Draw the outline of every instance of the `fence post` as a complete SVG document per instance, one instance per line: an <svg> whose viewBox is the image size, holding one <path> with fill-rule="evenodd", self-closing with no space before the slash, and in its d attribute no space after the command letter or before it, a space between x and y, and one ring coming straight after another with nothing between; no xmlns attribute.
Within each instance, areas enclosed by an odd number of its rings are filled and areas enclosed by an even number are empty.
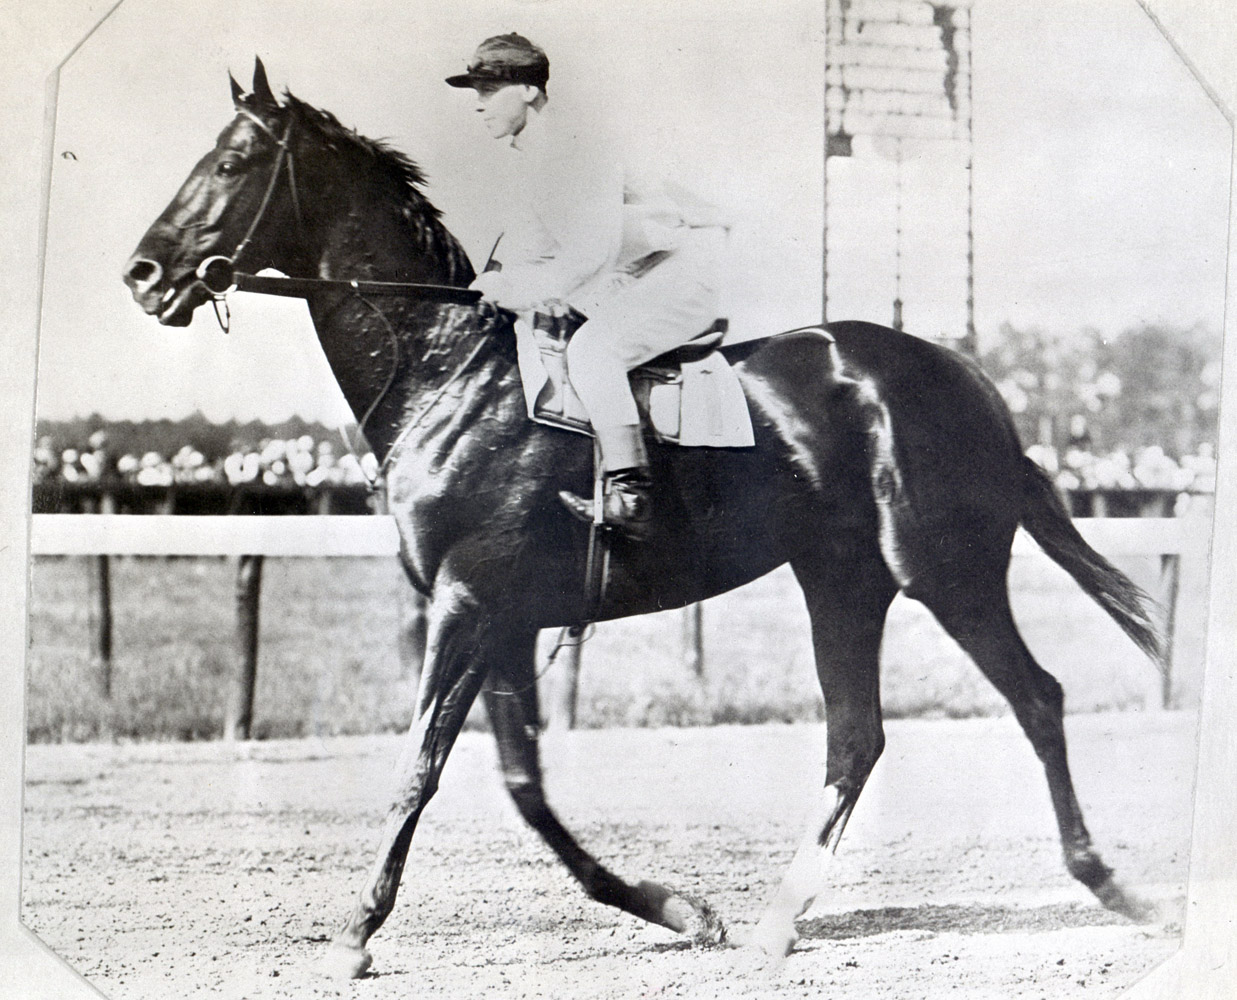
<svg viewBox="0 0 1237 1000"><path fill-rule="evenodd" d="M579 678L582 662L583 643L577 640L559 648L555 662L550 670L545 712L545 724L547 729L570 730L576 727Z"/></svg>
<svg viewBox="0 0 1237 1000"><path fill-rule="evenodd" d="M112 695L112 641L113 623L111 603L110 570L110 557L105 553L93 557L91 561L96 602L96 626L91 638L91 657L100 670L100 685L102 696L109 700Z"/></svg>
<svg viewBox="0 0 1237 1000"><path fill-rule="evenodd" d="M236 589L237 627L236 640L237 662L225 715L223 736L225 740L249 739L251 733L257 668L261 577L264 557L260 555L241 555L238 562Z"/></svg>
<svg viewBox="0 0 1237 1000"><path fill-rule="evenodd" d="M1161 678L1161 708L1172 709L1174 696L1173 685L1175 622L1180 585L1181 557L1178 553L1161 554L1161 590L1165 610L1164 633L1164 663Z"/></svg>
<svg viewBox="0 0 1237 1000"><path fill-rule="evenodd" d="M703 604L695 603L684 609L683 624L683 662L696 677L703 678L705 669L703 622Z"/></svg>
<svg viewBox="0 0 1237 1000"><path fill-rule="evenodd" d="M96 603L96 615L95 628L91 636L91 657L100 670L100 687L103 698L110 700L112 696L113 678L113 621L110 579L110 556L106 554L96 554L91 561L92 581ZM114 499L109 492L102 492L91 506L100 514L113 514L115 509Z"/></svg>

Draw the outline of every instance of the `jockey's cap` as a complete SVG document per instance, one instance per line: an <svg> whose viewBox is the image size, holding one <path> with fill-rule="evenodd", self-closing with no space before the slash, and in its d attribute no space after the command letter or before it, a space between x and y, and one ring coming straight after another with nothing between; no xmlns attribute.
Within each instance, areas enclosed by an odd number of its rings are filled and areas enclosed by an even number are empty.
<svg viewBox="0 0 1237 1000"><path fill-rule="evenodd" d="M465 73L448 77L446 81L450 86L463 88L495 83L525 84L545 88L549 75L549 60L541 48L516 32L488 38L479 45Z"/></svg>

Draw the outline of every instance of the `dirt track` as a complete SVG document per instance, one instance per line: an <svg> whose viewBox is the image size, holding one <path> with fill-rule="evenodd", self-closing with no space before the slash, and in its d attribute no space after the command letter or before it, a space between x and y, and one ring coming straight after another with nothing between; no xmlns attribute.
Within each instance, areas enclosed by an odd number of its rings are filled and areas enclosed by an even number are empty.
<svg viewBox="0 0 1237 1000"><path fill-rule="evenodd" d="M27 762L24 921L106 993L116 998L503 997L801 997L862 998L1115 996L1177 947L1187 865L1194 716L1152 713L1072 717L1067 721L1075 779L1095 839L1108 863L1162 908L1160 922L1138 928L1100 908L1064 871L1039 763L1011 720L890 722L887 748L833 862L834 885L802 923L800 948L778 968L742 951L693 949L668 932L589 902L515 813L500 789L488 736L464 734L414 841L399 905L374 942L374 976L342 987L317 980L306 970L347 911L370 860L396 738L357 738L286 743L31 747ZM797 726L583 732L548 736L543 745L551 800L564 820L618 874L659 880L709 899L733 928L752 921L791 854L823 761L823 729Z"/></svg>

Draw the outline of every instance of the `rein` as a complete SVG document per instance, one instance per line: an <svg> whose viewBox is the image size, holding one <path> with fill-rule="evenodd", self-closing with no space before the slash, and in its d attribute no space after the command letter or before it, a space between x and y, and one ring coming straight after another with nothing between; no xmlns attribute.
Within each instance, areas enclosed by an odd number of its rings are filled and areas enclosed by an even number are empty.
<svg viewBox="0 0 1237 1000"><path fill-rule="evenodd" d="M385 382L358 422L357 433L363 434L367 423L393 386L401 360L399 337L387 316L367 295L386 295L423 298L462 304L476 304L482 297L477 290L433 284L261 276L232 272L232 259L216 255L203 261L197 269L198 278L216 301L224 301L223 317L216 308L216 314L225 333L229 331L224 322L230 316L226 304L226 296L233 290L305 298L322 291L349 291L381 320L392 349L391 366ZM465 359L459 364L424 407L400 430L372 478L362 470L372 493L377 489L398 447L412 430L416 428L432 408L471 365L488 342L483 334ZM345 445L355 455L357 449L341 428ZM491 320L496 321L503 313L496 309Z"/></svg>
<svg viewBox="0 0 1237 1000"><path fill-rule="evenodd" d="M231 274L231 281L224 293L234 290L290 297L308 298L319 292L348 290L365 295L416 297L463 304L473 304L479 302L482 294L474 289L428 283L394 282L344 279L300 278L239 273ZM214 261L226 261L228 258L212 257L199 266L199 272L206 265ZM199 273L199 278L214 295L214 290Z"/></svg>

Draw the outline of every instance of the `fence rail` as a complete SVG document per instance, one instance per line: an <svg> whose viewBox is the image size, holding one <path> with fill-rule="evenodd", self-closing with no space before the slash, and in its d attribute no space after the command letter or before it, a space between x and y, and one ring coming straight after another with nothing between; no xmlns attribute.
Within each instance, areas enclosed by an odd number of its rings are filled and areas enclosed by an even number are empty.
<svg viewBox="0 0 1237 1000"><path fill-rule="evenodd" d="M31 550L34 555L67 555L230 556L253 555L301 557L391 556L398 553L398 532L391 516L248 515L220 516L209 515L35 514L32 519Z"/></svg>
<svg viewBox="0 0 1237 1000"><path fill-rule="evenodd" d="M227 515L287 515L332 514L363 515L378 510L366 483L322 483L312 487L288 481L271 484L257 481L235 484L215 481L179 482L158 486L113 479L72 481L50 478L35 483L32 490L32 509L36 514L113 512L130 514ZM1061 490L1073 517L1091 518L1170 517L1181 495L1207 495L1206 491L1148 487L1130 488L1087 487Z"/></svg>
<svg viewBox="0 0 1237 1000"><path fill-rule="evenodd" d="M248 738L251 723L258 655L258 621L262 560L266 557L388 557L398 553L399 537L391 516L251 515L37 514L32 516L31 551L35 556L92 556L98 580L98 634L91 640L102 671L103 696L110 696L112 654L109 561L111 556L238 556L236 595L237 620L235 677L223 724L227 738ZM1087 542L1107 557L1158 556L1161 561L1160 599L1166 611L1165 630L1170 662L1182 557L1205 557L1208 543L1207 522L1192 518L1078 518L1074 523ZM547 700L547 723L567 728L574 726L576 684L580 665L578 645L571 646L561 672L564 678ZM684 625L684 660L696 674L705 672L700 605L688 609ZM1032 539L1020 529L1014 540L1013 555L1023 557L1041 552ZM424 643L424 608L419 606L402 629ZM1166 707L1173 702L1171 669L1163 677L1162 702Z"/></svg>
<svg viewBox="0 0 1237 1000"><path fill-rule="evenodd" d="M398 535L393 518L387 515L326 517L315 515L262 516L258 515L215 516L211 515L37 514L32 517L31 552L36 555L147 555L220 556L259 555L294 557L388 556L398 552ZM1205 549L1207 540L1193 520L1170 518L1115 518L1107 519L1076 519L1075 525L1088 543L1107 556L1144 555L1179 555L1191 549ZM1033 541L1020 529L1014 543L1015 556L1040 551Z"/></svg>

